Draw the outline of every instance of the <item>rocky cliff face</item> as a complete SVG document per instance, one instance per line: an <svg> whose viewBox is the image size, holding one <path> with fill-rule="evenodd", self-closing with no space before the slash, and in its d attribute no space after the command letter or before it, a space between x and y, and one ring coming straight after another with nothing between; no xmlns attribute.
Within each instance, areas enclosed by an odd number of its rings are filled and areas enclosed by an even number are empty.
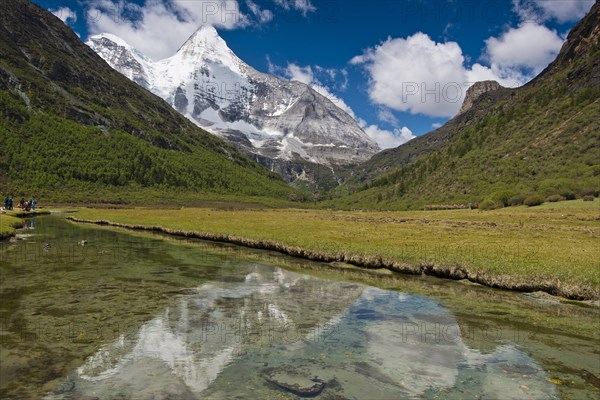
<svg viewBox="0 0 600 400"><path fill-rule="evenodd" d="M556 59L537 77L529 84L534 85L539 85L540 81L569 67L573 68L565 78L571 86L571 92L575 92L582 88L589 87L598 87L600 84L600 76L597 72L598 55L600 51L600 0L597 0L588 13L582 20L582 21L571 30Z"/></svg>
<svg viewBox="0 0 600 400"><path fill-rule="evenodd" d="M184 44L173 57L154 62L116 36L103 34L91 37L87 44L119 72L161 97L196 124L227 139L233 144L274 170L279 170L283 163L311 163L332 167L366 161L379 150L378 146L357 124L350 116L325 97L303 83L284 80L255 70L236 56L213 27L201 27ZM288 180L294 180L298 176L287 176Z"/></svg>
<svg viewBox="0 0 600 400"><path fill-rule="evenodd" d="M467 90L466 94L465 99L459 112L458 115L462 114L471 109L473 105L482 94L498 89L503 87L496 81L481 81L474 84Z"/></svg>

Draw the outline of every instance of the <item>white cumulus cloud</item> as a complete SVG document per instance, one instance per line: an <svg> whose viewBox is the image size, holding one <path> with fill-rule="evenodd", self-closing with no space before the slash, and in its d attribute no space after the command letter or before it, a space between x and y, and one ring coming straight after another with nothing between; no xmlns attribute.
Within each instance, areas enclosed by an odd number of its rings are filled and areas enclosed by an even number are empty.
<svg viewBox="0 0 600 400"><path fill-rule="evenodd" d="M591 8L595 0L513 0L513 9L520 17L522 21L532 21L538 23L553 19L562 23L570 21L576 21L582 18Z"/></svg>
<svg viewBox="0 0 600 400"><path fill-rule="evenodd" d="M238 2L233 0L219 2L204 0L187 1L183 0L173 0L169 2L154 0L146 0L142 6L125 0L90 0L86 14L89 34L110 33L118 36L134 47L155 60L162 59L173 55L185 40L202 25L211 25L225 29L231 29L248 26L250 22L249 18L240 11Z"/></svg>
<svg viewBox="0 0 600 400"><path fill-rule="evenodd" d="M392 131L383 129L373 124L369 125L366 121L359 119L359 124L364 131L374 140L376 141L381 149L385 149L397 147L416 137L408 127L396 128Z"/></svg>
<svg viewBox="0 0 600 400"><path fill-rule="evenodd" d="M50 9L49 11L60 19L66 24L71 24L76 22L77 20L77 13L73 10L68 7L59 7L61 8L54 9Z"/></svg>
<svg viewBox="0 0 600 400"><path fill-rule="evenodd" d="M276 8L287 10L296 10L305 16L310 12L316 11L316 7L308 0L277 0L268 7L253 0L245 0L241 3L237 0L145 0L141 5L129 0L87 0L85 14L90 34L110 33L118 36L156 61L173 55L182 44L202 25L209 25L224 29L236 29L268 23L274 19L274 12Z"/></svg>
<svg viewBox="0 0 600 400"><path fill-rule="evenodd" d="M453 117L461 107L467 88L477 81L494 80L506 87L518 87L531 79L552 61L563 42L556 32L538 24L524 24L516 28L512 28L503 33L499 38L491 37L485 41L484 59L489 65L478 63L468 66L460 45L455 42L438 43L431 39L427 34L420 32L406 38L390 38L356 56L349 63L362 66L367 72L369 77L368 94L371 101L376 104L387 107L393 110L436 117Z"/></svg>
<svg viewBox="0 0 600 400"><path fill-rule="evenodd" d="M298 81L305 84L311 84L315 80L313 71L311 65L303 67L293 63L288 63L287 67L283 70L286 77L293 81Z"/></svg>
<svg viewBox="0 0 600 400"><path fill-rule="evenodd" d="M398 127L400 123L396 116L392 113L392 111L386 108L382 108L378 110L377 116L380 121L389 123L391 125L395 127Z"/></svg>
<svg viewBox="0 0 600 400"><path fill-rule="evenodd" d="M455 115L460 108L467 88L473 83L482 78L499 80L503 85L507 83L488 68L478 64L469 69L465 67L465 58L457 42L436 43L425 33L419 32L406 38L390 38L373 48L368 49L362 54L353 58L350 62L356 65L362 65L369 73L369 86L368 93L371 100L376 104L388 107L394 110L437 117L446 117Z"/></svg>
<svg viewBox="0 0 600 400"><path fill-rule="evenodd" d="M486 56L491 63L493 68L497 68L501 70L524 68L531 70L535 76L548 65L557 55L564 41L556 32L542 25L531 23L525 23L516 28L512 28L503 33L499 38L490 37L486 41Z"/></svg>

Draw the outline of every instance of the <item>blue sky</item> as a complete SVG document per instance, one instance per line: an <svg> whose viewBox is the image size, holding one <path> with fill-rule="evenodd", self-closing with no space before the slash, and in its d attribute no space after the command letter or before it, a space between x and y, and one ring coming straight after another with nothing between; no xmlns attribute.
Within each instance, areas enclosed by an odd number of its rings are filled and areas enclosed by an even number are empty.
<svg viewBox="0 0 600 400"><path fill-rule="evenodd" d="M452 117L458 110L468 86L477 80L494 79L506 86L518 87L535 76L554 58L569 31L591 7L593 0L272 0L220 0L34 0L37 4L52 11L64 21L85 41L90 34L105 32L116 34L152 58L159 59L172 55L191 33L203 24L213 25L237 55L256 69L310 84L352 115L359 123L383 148L396 146L415 136L429 132Z"/></svg>

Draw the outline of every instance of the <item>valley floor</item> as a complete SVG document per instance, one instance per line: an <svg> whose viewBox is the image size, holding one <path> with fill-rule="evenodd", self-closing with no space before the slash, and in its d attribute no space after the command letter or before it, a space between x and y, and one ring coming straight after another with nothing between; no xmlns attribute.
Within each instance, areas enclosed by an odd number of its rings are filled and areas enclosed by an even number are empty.
<svg viewBox="0 0 600 400"><path fill-rule="evenodd" d="M292 209L187 208L175 210L161 209L80 209L72 219L82 222L99 222L129 228L154 230L179 235L234 243L257 248L275 250L295 256L326 262L342 262L369 268L386 268L392 271L463 279L493 287L524 291L542 291L572 299L600 299L600 209L597 202L578 201L547 203L538 207L514 207L484 212L476 210L390 212L358 212Z"/></svg>

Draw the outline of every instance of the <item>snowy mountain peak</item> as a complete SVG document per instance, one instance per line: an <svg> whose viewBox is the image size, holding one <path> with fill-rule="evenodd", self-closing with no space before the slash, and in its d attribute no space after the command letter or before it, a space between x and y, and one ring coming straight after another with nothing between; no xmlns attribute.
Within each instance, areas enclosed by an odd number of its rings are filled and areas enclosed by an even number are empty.
<svg viewBox="0 0 600 400"><path fill-rule="evenodd" d="M216 28L210 25L201 25L190 37L186 42L193 40L215 41L221 39Z"/></svg>
<svg viewBox="0 0 600 400"><path fill-rule="evenodd" d="M215 28L211 26L201 26L182 46L178 51L176 55L182 58L194 60L202 59L209 61L216 61L225 64L239 65L241 61L237 57L228 46L224 39L222 39Z"/></svg>
<svg viewBox="0 0 600 400"><path fill-rule="evenodd" d="M172 57L157 61L153 61L115 35L104 34L91 37L87 44L119 72L163 98L177 110L198 125L227 139L240 149L270 164L276 160L317 163L330 166L365 161L379 150L378 146L357 124L353 118L319 93L303 83L285 80L257 71L238 58L213 26L202 26L190 37Z"/></svg>

